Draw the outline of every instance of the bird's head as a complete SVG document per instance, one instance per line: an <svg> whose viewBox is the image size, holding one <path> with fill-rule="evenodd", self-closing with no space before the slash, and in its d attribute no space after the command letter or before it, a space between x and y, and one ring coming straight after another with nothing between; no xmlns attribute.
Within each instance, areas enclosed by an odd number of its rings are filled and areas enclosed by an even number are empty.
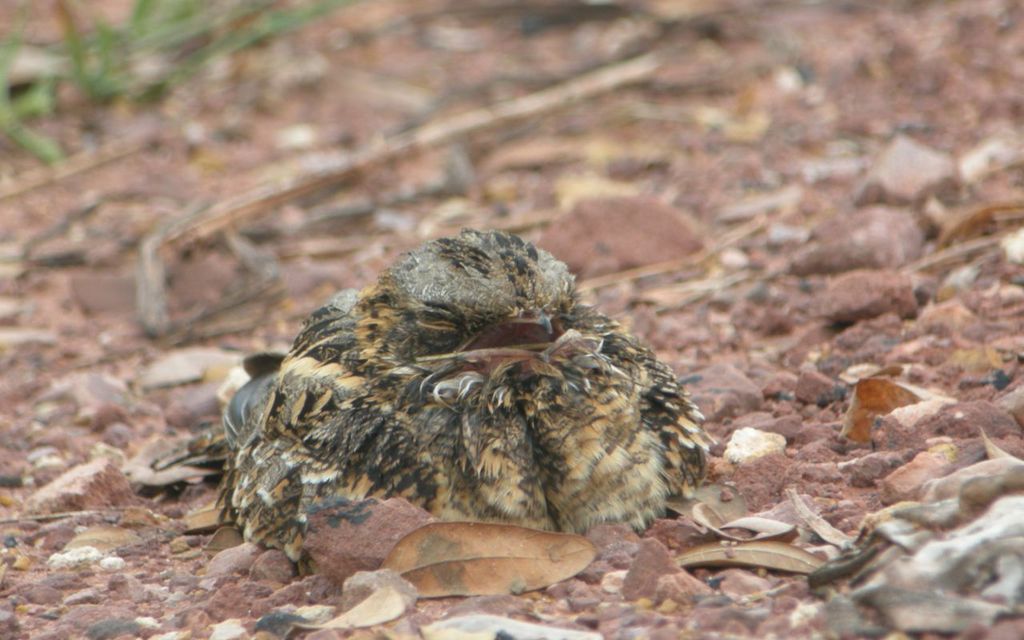
<svg viewBox="0 0 1024 640"><path fill-rule="evenodd" d="M495 362L543 351L571 328L568 323L577 302L574 279L564 263L519 237L503 232L466 230L457 236L433 240L407 255L383 274L377 285L363 292L360 330L365 344L374 344L377 353L397 364L429 363L444 359L447 355L473 353L486 368L487 355L493 355Z"/></svg>

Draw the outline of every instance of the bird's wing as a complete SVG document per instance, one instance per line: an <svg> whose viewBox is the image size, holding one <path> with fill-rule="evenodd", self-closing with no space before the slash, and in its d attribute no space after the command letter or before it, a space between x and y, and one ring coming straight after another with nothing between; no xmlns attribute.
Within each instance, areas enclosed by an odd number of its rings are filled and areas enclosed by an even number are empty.
<svg viewBox="0 0 1024 640"><path fill-rule="evenodd" d="M688 495L699 486L706 472L707 449L714 442L702 428L703 416L680 383L671 368L656 359L648 349L641 347L641 364L646 376L641 395L641 410L645 427L656 432L663 446L663 453L666 466L666 477L671 493Z"/></svg>

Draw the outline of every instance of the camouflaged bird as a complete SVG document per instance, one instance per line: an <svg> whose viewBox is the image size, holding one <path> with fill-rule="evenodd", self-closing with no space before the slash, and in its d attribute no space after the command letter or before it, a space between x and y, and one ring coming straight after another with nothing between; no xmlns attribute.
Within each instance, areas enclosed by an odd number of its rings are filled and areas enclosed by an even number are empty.
<svg viewBox="0 0 1024 640"><path fill-rule="evenodd" d="M307 507L323 498L403 497L443 519L505 522L545 529L580 533L599 523L625 523L641 529L662 513L669 494L689 494L703 479L709 439L699 425L703 418L668 366L606 315L578 302L572 275L564 264L515 235L467 230L458 236L431 241L405 256L362 292L344 291L309 317L287 356L262 355L246 361L252 379L237 393L224 414L225 431L233 454L222 489L221 502L250 540L283 549L294 561L300 559Z"/></svg>

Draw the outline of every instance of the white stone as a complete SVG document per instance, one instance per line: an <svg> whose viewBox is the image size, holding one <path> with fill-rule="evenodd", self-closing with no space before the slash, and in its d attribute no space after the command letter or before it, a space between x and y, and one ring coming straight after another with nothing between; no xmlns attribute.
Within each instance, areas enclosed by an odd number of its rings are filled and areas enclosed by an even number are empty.
<svg viewBox="0 0 1024 640"><path fill-rule="evenodd" d="M601 583L601 587L604 592L611 594L617 594L621 592L626 574L628 573L627 570L618 570L606 573L602 578Z"/></svg>
<svg viewBox="0 0 1024 640"><path fill-rule="evenodd" d="M161 624L156 618L145 616L140 616L142 617L137 617L133 620L141 627L149 629L155 629L160 628Z"/></svg>
<svg viewBox="0 0 1024 640"><path fill-rule="evenodd" d="M231 640L248 636L247 632L239 619L228 619L216 624L212 625L209 640Z"/></svg>
<svg viewBox="0 0 1024 640"><path fill-rule="evenodd" d="M784 452L786 444L785 437L779 434L766 432L749 427L736 430L730 438L725 450L724 456L727 461L739 465L770 454Z"/></svg>
<svg viewBox="0 0 1024 640"><path fill-rule="evenodd" d="M447 619L422 627L421 632L425 640L461 640L499 638L514 638L518 640L601 640L601 635L597 633L530 623L494 615L484 614L471 614Z"/></svg>
<svg viewBox="0 0 1024 640"><path fill-rule="evenodd" d="M1000 244L1004 251L1008 261L1017 264L1024 264L1024 227L1009 234L1002 239Z"/></svg>
<svg viewBox="0 0 1024 640"><path fill-rule="evenodd" d="M126 562L123 558L116 556L110 556L102 559L99 563L100 568L106 571L112 572L119 571L125 568Z"/></svg>
<svg viewBox="0 0 1024 640"><path fill-rule="evenodd" d="M90 546L83 546L56 553L50 556L47 561L47 566L53 569L64 569L82 566L94 563L104 558L103 553L94 547Z"/></svg>

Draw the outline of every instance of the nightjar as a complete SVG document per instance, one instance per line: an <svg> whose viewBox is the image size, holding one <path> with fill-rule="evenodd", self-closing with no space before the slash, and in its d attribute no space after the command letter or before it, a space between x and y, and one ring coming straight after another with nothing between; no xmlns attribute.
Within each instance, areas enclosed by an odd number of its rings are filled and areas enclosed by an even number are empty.
<svg viewBox="0 0 1024 640"><path fill-rule="evenodd" d="M704 476L709 438L699 426L703 418L669 367L613 320L579 301L567 265L511 233L466 230L456 237L436 239L405 255L362 292L343 291L309 317L287 356L264 354L246 360L251 379L233 398L223 417L230 452L220 503L250 540L283 549L294 561L300 559L307 507L323 498L403 497L443 519L505 522L544 529L581 532L599 523L625 523L641 529L663 512L667 495L692 493Z"/></svg>

